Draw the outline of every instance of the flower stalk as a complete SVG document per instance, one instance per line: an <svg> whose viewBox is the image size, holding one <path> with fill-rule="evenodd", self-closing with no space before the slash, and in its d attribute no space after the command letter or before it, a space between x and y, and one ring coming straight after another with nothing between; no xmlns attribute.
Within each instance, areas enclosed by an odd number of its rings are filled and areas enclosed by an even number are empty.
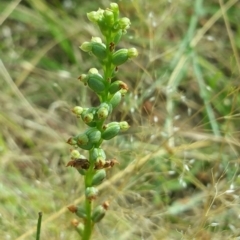
<svg viewBox="0 0 240 240"><path fill-rule="evenodd" d="M121 80L114 80L118 66L137 56L138 52L135 48L125 49L120 49L116 50L116 46L131 24L129 18L119 18L119 6L115 3L111 3L109 9L94 11L86 14L89 20L98 26L105 40L103 40L99 37L92 37L91 42L84 42L79 48L91 56L97 58L101 65L101 69L92 68L86 73L80 75L79 80L86 86L87 86L98 96L100 104L97 106L86 108L82 106L75 106L72 111L74 114L86 124L86 130L68 139L67 143L73 146L74 149L71 152L71 159L67 165L73 167L84 177L85 187L85 202L83 206L69 206L68 209L77 216L80 220L73 219L72 223L83 240L90 240L95 223L101 221L105 215L109 205L107 201L99 205L94 204L98 195L98 191L96 187L103 182L106 177L106 170L113 167L118 161L115 159L107 159L105 151L101 147L102 141L107 141L117 136L121 131L125 131L129 128L129 124L125 121L119 122L106 122L111 114L113 109L117 107L128 90L127 84ZM88 157L81 155L81 150L88 150Z"/></svg>

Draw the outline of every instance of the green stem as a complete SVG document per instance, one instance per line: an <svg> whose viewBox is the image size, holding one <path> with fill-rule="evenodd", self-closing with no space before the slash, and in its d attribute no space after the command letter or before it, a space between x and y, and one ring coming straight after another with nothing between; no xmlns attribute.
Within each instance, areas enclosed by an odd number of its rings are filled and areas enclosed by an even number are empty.
<svg viewBox="0 0 240 240"><path fill-rule="evenodd" d="M86 218L84 232L83 236L83 240L88 240L90 239L93 228L93 224L91 219L92 211L92 201L89 201L86 197L85 202ZM89 154L90 167L88 170L85 176L85 191L86 189L86 188L91 186L92 184L92 179L94 175L94 164L92 160L91 162L91 151L90 149ZM107 58L107 62L105 63L104 70L104 77L107 82L108 80L108 79L112 77L111 60L111 53L109 49L108 47L107 54L108 56ZM101 132L104 122L104 121L102 121L98 123L97 127ZM110 44L111 37L106 37L107 48ZM106 95L104 97L101 102L107 101L107 99L108 95L106 91ZM98 148L101 145L102 141L101 139L98 145L97 143Z"/></svg>
<svg viewBox="0 0 240 240"><path fill-rule="evenodd" d="M86 215L84 231L83 235L82 240L88 240L92 237L91 236L93 229L93 224L91 219L92 211L92 201L86 198L85 196L85 207ZM89 187L93 186L92 185L92 181L94 174L94 164L92 160L91 162L91 149L89 152L89 158L90 166L87 172L86 171L85 180L85 190Z"/></svg>
<svg viewBox="0 0 240 240"><path fill-rule="evenodd" d="M95 129L97 129L101 132L95 131L89 132L88 130L84 133L68 140L71 145L78 145L79 147L89 151L89 167L88 162L83 159L84 165L81 165L82 159L75 158L73 153L72 160L68 165L80 168L79 173L84 174L85 188L85 213L76 212L78 216L84 217L84 223L79 224L77 229L83 240L90 240L95 223L101 220L105 213L107 207L103 205L93 210L93 201L97 194L97 190L92 186L98 184L106 177L104 170L97 175L99 170L107 165L102 165L101 158L106 159L105 153L100 147L103 141L108 139L104 137L105 129L103 129L105 118L100 113L100 108L95 107L88 110L93 114L92 124L86 124ZM109 89L114 74L116 62L112 63L112 58L115 46L114 47L114 40L121 37L121 33L126 31L130 24L130 20L126 18L119 18L119 9L117 3L111 3L109 8L102 13L102 10L95 12L95 11L88 13L88 18L93 22L98 24L105 38L106 48L102 45L98 41L92 40L91 43L87 42L83 43L81 47L83 51L91 52L99 59L103 69L103 81L102 78L90 78L90 71L86 78L85 84L87 83L91 89L95 91L99 98L101 105L107 105L106 109L107 113L103 115L109 115L109 113L115 105L108 102L110 102L114 92ZM80 144L86 140L89 140L86 146ZM78 136L87 136L88 138L79 139ZM84 121L84 114L81 112L80 115ZM91 135L95 133L97 135Z"/></svg>
<svg viewBox="0 0 240 240"><path fill-rule="evenodd" d="M36 240L40 240L41 226L42 216L42 212L39 212L38 215L39 215L38 220L37 227Z"/></svg>
<svg viewBox="0 0 240 240"><path fill-rule="evenodd" d="M82 240L89 240L91 236L92 232L92 222L91 218L92 206L92 202L87 199L85 201L85 206L87 218L86 217L84 231L83 235Z"/></svg>
<svg viewBox="0 0 240 240"><path fill-rule="evenodd" d="M112 53L109 48L110 44L112 41L111 36L111 32L109 32L109 33L106 37L107 54L107 60L104 67L105 71L104 72L104 77L107 82L110 79L108 78L112 78L112 72L113 72L111 60Z"/></svg>

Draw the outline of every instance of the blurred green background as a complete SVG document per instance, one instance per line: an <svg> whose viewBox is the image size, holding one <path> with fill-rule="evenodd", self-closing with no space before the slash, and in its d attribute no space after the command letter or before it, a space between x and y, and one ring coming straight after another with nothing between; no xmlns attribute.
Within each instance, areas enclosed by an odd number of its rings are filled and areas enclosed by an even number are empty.
<svg viewBox="0 0 240 240"><path fill-rule="evenodd" d="M97 202L110 200L110 207L106 216L96 227L93 239L145 240L160 239L240 239L239 177L240 117L240 60L239 56L240 42L240 4L238 0L197 0L193 1L177 0L135 0L128 0L117 1L122 15L131 19L131 27L120 43L119 47L137 47L140 56L119 68L118 78L127 82L131 92L125 96L122 104L109 120L124 120L130 123L131 129L126 133L103 144L109 158L116 158L120 163L108 172L108 179L100 188L100 196ZM42 239L79 239L71 224L71 220L76 217L65 208L74 202L79 204L83 199L83 180L74 169L64 167L70 159L70 147L65 142L70 136L83 131L85 126L70 112L76 104L87 107L99 105L96 96L76 79L79 75L87 72L92 67L100 67L97 62L79 49L80 44L99 34L99 30L88 21L85 13L109 6L110 1L45 0L0 0L0 205L0 238L4 240L13 239L34 239L38 213L43 212Z"/></svg>

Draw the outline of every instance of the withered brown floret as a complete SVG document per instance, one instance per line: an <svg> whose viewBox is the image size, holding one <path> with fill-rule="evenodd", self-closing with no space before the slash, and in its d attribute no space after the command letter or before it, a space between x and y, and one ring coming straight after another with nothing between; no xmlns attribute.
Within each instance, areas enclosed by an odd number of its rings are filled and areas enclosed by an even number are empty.
<svg viewBox="0 0 240 240"><path fill-rule="evenodd" d="M88 160L86 159L75 159L70 161L69 161L66 166L66 167L70 166L75 168L78 169L83 169L87 170L88 169L90 164Z"/></svg>

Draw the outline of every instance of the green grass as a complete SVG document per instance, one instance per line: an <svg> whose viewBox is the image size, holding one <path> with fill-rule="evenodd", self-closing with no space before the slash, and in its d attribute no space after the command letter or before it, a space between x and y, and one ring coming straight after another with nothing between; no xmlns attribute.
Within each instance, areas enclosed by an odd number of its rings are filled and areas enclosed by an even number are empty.
<svg viewBox="0 0 240 240"><path fill-rule="evenodd" d="M240 68L239 61L240 35L239 15L240 5L237 0L221 1L214 0L178 1L125 1L118 1L122 14L130 18L132 25L130 30L121 43L125 47L136 47L140 53L138 58L122 67L118 76L128 83L131 93L124 98L124 102L114 115L114 119L128 121L132 127L128 132L114 139L109 146L105 141L104 146L110 158L115 157L121 163L108 172L108 179L100 187L100 197L97 201L110 200L110 207L106 217L96 227L93 239L147 239L238 239L240 235L239 210L239 136L240 107L239 80ZM77 235L70 223L74 216L65 208L70 204L83 201L83 179L72 169L64 167L69 160L69 147L66 143L67 138L84 127L71 112L71 108L76 105L90 106L97 105L97 98L77 81L78 76L86 71L93 65L86 54L79 49L81 42L89 40L91 36L98 36L99 32L87 21L86 12L109 6L109 1L72 1L72 7L67 8L59 1L28 0L24 1L0 1L0 161L0 239L35 239L38 216L38 212L43 212L41 239L77 239Z"/></svg>

